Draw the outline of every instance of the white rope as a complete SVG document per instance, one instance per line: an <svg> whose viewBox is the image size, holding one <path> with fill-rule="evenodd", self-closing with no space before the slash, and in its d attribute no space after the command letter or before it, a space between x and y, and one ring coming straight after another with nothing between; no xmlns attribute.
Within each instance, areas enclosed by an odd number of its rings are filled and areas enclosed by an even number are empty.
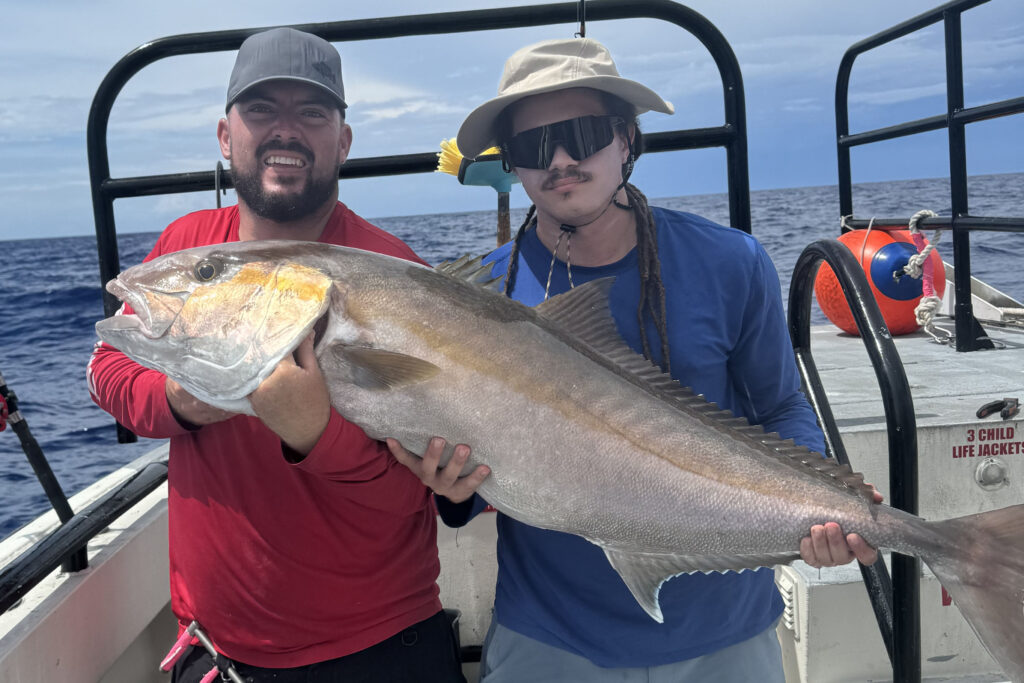
<svg viewBox="0 0 1024 683"><path fill-rule="evenodd" d="M915 255L910 257L907 264L904 269L904 273L919 280L922 276L924 262L933 250L940 239L942 230L936 229L930 242L922 251ZM914 214L911 218L908 225L908 230L912 235L920 232L918 224L921 219L928 217L937 217L938 214L930 210L921 210Z"/></svg>
<svg viewBox="0 0 1024 683"><path fill-rule="evenodd" d="M864 267L864 257L867 243L876 217L872 217L869 221L864 237L862 241L860 254L858 260L862 268Z"/></svg>
<svg viewBox="0 0 1024 683"><path fill-rule="evenodd" d="M938 327L934 324L934 318L943 300L935 295L922 297L915 309L915 318L920 327L936 342L942 344L950 344L954 338L953 333L946 329ZM923 265L941 238L941 229L936 229L929 243L918 253L910 257L904 269L904 274L921 280L923 274ZM908 224L908 229L911 235L920 234L919 222L926 217L935 217L939 215L931 210L921 210L913 215Z"/></svg>
<svg viewBox="0 0 1024 683"><path fill-rule="evenodd" d="M946 329L936 326L933 322L934 317L942 302L941 298L934 296L923 297L915 309L915 316L916 320L923 330L935 341L941 344L948 344L952 342L954 338L953 333Z"/></svg>

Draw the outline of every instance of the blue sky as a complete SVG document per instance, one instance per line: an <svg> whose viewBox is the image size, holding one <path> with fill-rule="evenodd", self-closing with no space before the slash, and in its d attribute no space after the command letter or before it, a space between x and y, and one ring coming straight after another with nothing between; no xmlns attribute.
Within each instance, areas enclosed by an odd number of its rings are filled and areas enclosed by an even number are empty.
<svg viewBox="0 0 1024 683"><path fill-rule="evenodd" d="M5 37L0 43L0 152L6 162L0 172L0 239L90 234L92 229L84 132L92 96L107 70L129 51L150 39L181 33L531 4L514 0L375 0L371 2L304 0L295 4L271 0L153 3L124 0L4 2ZM937 0L694 0L688 4L719 27L738 55L746 89L752 189L834 184L836 178L833 105L836 68L845 49L858 40L938 5ZM437 150L441 139L454 136L466 112L494 94L504 59L520 45L573 34L575 24L530 29L340 44L354 142L352 157ZM214 135L234 54L179 57L146 68L123 90L110 123L111 164L114 177L211 169L220 158ZM608 44L623 75L642 81L677 106L674 117L648 113L640 120L647 131L721 124L721 94L717 73L702 46L679 29L650 19L621 22L588 22L588 35ZM852 79L851 126L857 131L943 112L945 100L941 28L933 28L858 60ZM1024 95L1024 5L1018 0L994 0L968 13L963 21L967 105ZM494 208L494 190L460 186L452 176L436 175L343 182L341 199L368 218ZM652 198L724 191L722 151L651 155L641 160L633 180ZM917 141L885 143L876 151L854 150L854 181L945 176L948 168L943 135L934 132ZM1016 116L969 128L969 168L972 173L1020 172L1024 117ZM156 231L183 212L213 206L212 192L118 201L115 206L119 232ZM514 207L529 203L517 186L511 199Z"/></svg>

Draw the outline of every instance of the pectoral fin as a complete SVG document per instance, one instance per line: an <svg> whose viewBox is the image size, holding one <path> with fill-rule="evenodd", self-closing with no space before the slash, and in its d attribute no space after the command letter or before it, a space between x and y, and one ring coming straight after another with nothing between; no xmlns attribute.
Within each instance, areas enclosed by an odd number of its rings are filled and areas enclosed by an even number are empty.
<svg viewBox="0 0 1024 683"><path fill-rule="evenodd" d="M439 373L440 368L432 363L412 356L394 352L364 347L345 347L335 350L351 367L355 383L364 389L387 390L424 381Z"/></svg>
<svg viewBox="0 0 1024 683"><path fill-rule="evenodd" d="M740 571L778 564L786 564L799 557L798 553L789 552L765 555L709 556L694 556L667 554L645 553L605 546L601 546L612 566L621 577L640 606L658 623L663 623L664 619L658 599L661 586L667 580L677 575L697 572L728 571Z"/></svg>

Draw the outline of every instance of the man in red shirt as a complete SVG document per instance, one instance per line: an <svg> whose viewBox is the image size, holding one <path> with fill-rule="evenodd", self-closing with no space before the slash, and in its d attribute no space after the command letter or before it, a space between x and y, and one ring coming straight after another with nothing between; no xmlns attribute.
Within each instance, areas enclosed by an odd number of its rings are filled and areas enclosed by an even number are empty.
<svg viewBox="0 0 1024 683"><path fill-rule="evenodd" d="M334 411L309 338L249 398L258 417L232 414L200 402L163 374L139 366L114 348L98 343L89 364L89 387L95 402L141 436L170 439L168 485L171 605L183 629L195 620L244 679L255 681L463 681L453 635L439 604L435 514L428 490L379 443ZM222 154L230 162L238 206L189 214L168 226L147 258L195 246L242 240L297 239L351 246L421 262L407 245L364 220L338 201L338 169L349 153L353 133L346 123L340 55L330 43L310 34L283 28L255 34L242 44L229 83L226 114L216 128ZM199 681L215 664L202 647L194 646L174 665L173 682Z"/></svg>

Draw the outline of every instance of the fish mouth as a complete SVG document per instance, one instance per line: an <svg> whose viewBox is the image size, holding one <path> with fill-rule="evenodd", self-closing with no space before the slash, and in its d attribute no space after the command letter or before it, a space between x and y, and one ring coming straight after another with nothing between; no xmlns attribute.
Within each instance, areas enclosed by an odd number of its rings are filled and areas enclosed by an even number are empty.
<svg viewBox="0 0 1024 683"><path fill-rule="evenodd" d="M119 277L108 282L106 288L108 292L130 307L134 313L125 313L123 309L121 313L102 322L105 329L116 333L135 332L151 339L157 339L164 335L181 311L186 293L164 292L138 285L134 286L128 285Z"/></svg>
<svg viewBox="0 0 1024 683"><path fill-rule="evenodd" d="M122 333L137 332L149 338L153 338L148 332L139 316L132 314L127 314L121 313L98 322L97 329L107 333Z"/></svg>

